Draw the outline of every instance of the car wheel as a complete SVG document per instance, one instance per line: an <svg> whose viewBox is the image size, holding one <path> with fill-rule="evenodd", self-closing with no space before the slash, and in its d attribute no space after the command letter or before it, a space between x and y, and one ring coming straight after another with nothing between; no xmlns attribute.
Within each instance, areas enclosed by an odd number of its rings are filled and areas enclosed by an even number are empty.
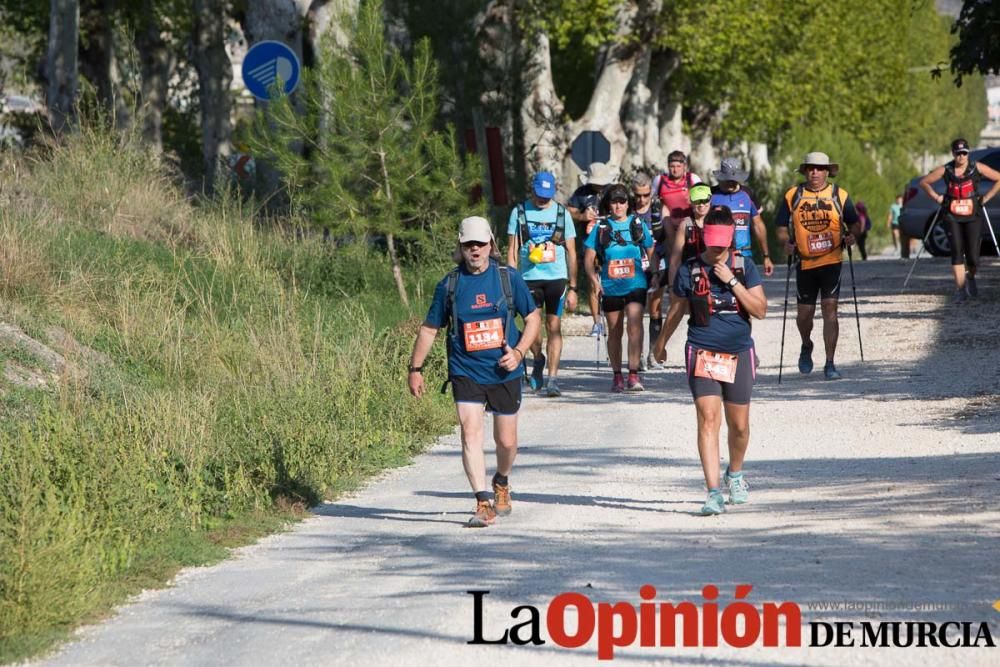
<svg viewBox="0 0 1000 667"><path fill-rule="evenodd" d="M946 226L943 220L939 218L930 234L928 236L925 229L926 242L925 246L928 252L934 256L941 257L946 257L951 255L951 240L948 234ZM930 220L925 224L930 224Z"/></svg>

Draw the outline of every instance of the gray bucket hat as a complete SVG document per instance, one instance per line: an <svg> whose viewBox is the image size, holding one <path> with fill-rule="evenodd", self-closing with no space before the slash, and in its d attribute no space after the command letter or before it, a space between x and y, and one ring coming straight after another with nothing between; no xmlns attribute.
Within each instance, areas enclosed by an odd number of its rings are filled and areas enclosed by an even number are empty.
<svg viewBox="0 0 1000 667"><path fill-rule="evenodd" d="M830 177L836 176L839 170L839 164L831 162L829 156L822 152L811 152L807 153L803 161L799 166L799 173L806 174L805 167L809 165L814 166L821 166L828 167Z"/></svg>
<svg viewBox="0 0 1000 667"><path fill-rule="evenodd" d="M731 157L726 157L721 160L720 169L712 172L714 178L719 182L726 181L734 181L741 184L745 184L750 174L741 168L740 162L737 158Z"/></svg>
<svg viewBox="0 0 1000 667"><path fill-rule="evenodd" d="M585 185L590 184L600 186L605 186L615 181L616 173L607 163L595 162L589 165L586 173L580 176L581 183Z"/></svg>

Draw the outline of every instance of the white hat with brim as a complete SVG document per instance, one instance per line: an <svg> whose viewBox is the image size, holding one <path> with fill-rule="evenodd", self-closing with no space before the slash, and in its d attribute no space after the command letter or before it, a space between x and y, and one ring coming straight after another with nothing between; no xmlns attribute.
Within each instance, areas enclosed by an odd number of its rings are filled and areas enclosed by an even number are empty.
<svg viewBox="0 0 1000 667"><path fill-rule="evenodd" d="M462 243L473 241L488 243L494 240L494 236L490 224L485 218L478 216L473 216L465 218L461 221L459 229L459 242Z"/></svg>
<svg viewBox="0 0 1000 667"><path fill-rule="evenodd" d="M836 176L839 170L839 164L831 162L827 154L820 152L812 152L807 153L803 161L799 166L799 173L806 174L805 170L806 166L819 166L828 167L830 176Z"/></svg>
<svg viewBox="0 0 1000 667"><path fill-rule="evenodd" d="M591 185L604 186L608 185L614 181L616 176L614 170L606 163L595 162L589 165L586 173L580 176L581 183L585 185Z"/></svg>

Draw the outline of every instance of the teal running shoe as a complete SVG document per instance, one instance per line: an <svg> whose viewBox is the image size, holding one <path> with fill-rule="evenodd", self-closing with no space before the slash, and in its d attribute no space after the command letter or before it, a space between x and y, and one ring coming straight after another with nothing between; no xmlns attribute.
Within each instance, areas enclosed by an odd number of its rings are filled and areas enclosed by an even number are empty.
<svg viewBox="0 0 1000 667"><path fill-rule="evenodd" d="M826 380L837 380L842 378L842 374L836 368L832 361L828 361L825 365L824 370L824 375Z"/></svg>
<svg viewBox="0 0 1000 667"><path fill-rule="evenodd" d="M545 364L546 359L544 354L539 354L539 356L534 359L531 374L529 380L529 385L532 390L537 392L543 388Z"/></svg>
<svg viewBox="0 0 1000 667"><path fill-rule="evenodd" d="M744 477L743 472L731 473L728 468L723 477L723 482L728 488L730 504L743 504L749 501L749 486Z"/></svg>
<svg viewBox="0 0 1000 667"><path fill-rule="evenodd" d="M713 489L709 491L705 504L701 509L701 515L708 516L719 515L725 512L725 503L723 495L719 489Z"/></svg>

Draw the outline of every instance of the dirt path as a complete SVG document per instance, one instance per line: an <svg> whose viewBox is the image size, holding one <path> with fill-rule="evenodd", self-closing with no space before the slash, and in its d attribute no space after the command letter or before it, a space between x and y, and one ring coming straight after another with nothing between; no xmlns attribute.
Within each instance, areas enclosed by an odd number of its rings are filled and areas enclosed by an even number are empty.
<svg viewBox="0 0 1000 667"><path fill-rule="evenodd" d="M487 590L485 634L492 639L511 626L510 609L530 604L540 608L542 625L552 598L563 591L579 591L593 600L638 602L642 584L656 586L658 602L702 601L702 586L718 585L720 608L732 601L736 584L753 584L749 603L792 600L803 609L803 644L809 644L808 621L988 621L994 640L1000 644L1000 613L990 607L1000 594L1000 265L992 259L980 282L984 296L976 305L946 306L948 268L942 260L923 261L909 293L897 295L907 265L893 259L857 265L866 361L861 365L846 268L838 364L846 379L832 383L794 371L798 337L790 319L783 386L776 385L784 274L768 281L769 317L754 330L762 365L753 405L747 474L752 501L718 518L699 517L704 487L696 450L693 406L679 366L681 337L670 343L670 370L646 375L647 392L633 396L611 396L607 366L595 373L593 339L568 339L562 400L527 399L522 416L522 448L513 479L515 514L488 530L461 529L472 506L453 436L445 438L412 466L392 472L356 496L323 506L290 533L268 538L215 567L185 571L171 589L145 594L107 623L81 631L79 640L49 660L60 665L204 664L568 664L597 662L596 641L575 650L556 646L543 629L544 646L472 646L473 600L466 590ZM670 664L997 664L1000 648L640 648L615 653L619 661ZM824 603L866 603L894 607L877 611L819 610ZM948 609L914 611L901 607L929 602Z"/></svg>

